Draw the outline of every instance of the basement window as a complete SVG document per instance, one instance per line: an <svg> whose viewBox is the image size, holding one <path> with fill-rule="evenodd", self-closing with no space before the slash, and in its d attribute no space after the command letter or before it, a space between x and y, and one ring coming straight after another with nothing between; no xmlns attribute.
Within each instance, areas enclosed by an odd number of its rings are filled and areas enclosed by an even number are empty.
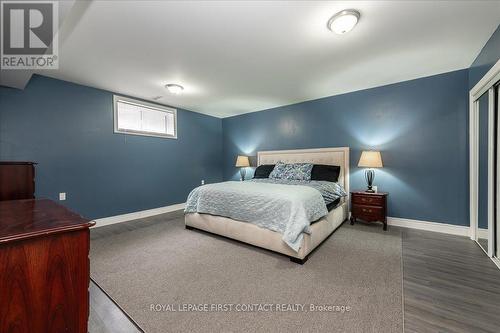
<svg viewBox="0 0 500 333"><path fill-rule="evenodd" d="M177 138L177 110L164 106L120 96L114 95L113 99L114 109L114 132L117 133L168 138Z"/></svg>

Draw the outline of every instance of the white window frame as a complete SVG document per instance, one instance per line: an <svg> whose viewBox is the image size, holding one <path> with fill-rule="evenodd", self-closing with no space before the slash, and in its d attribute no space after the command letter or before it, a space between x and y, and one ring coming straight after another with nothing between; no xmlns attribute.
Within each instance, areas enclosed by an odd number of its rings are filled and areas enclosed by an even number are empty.
<svg viewBox="0 0 500 333"><path fill-rule="evenodd" d="M153 137L176 139L178 135L177 130L177 109L168 107L167 106L151 103L140 100L135 99L117 95L113 95L113 113L114 133L135 135ZM168 113L172 113L174 116L174 135L171 135L153 132L123 129L118 128L118 108L117 106L118 102L123 102L134 105L141 106L158 111Z"/></svg>

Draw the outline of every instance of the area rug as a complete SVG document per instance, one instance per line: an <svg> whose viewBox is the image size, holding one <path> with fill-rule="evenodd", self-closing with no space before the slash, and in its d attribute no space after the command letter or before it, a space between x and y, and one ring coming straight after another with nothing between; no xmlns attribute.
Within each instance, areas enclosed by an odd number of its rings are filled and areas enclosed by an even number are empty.
<svg viewBox="0 0 500 333"><path fill-rule="evenodd" d="M294 332L298 331L321 332L403 332L402 286L402 241L400 229L392 228L385 232L380 225L344 224L312 254L304 265L298 265L281 255L199 231L185 229L182 217L160 216L135 221L131 227L117 225L99 228L92 231L91 250L91 276L146 332Z"/></svg>

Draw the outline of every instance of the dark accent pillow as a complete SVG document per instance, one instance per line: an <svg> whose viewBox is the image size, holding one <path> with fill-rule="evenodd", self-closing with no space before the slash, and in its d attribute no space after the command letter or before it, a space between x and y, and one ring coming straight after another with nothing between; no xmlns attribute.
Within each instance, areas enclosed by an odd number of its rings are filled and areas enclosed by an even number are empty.
<svg viewBox="0 0 500 333"><path fill-rule="evenodd" d="M269 178L270 173L271 173L275 166L276 165L261 165L257 167L254 173L254 177L252 177L256 179L263 178Z"/></svg>
<svg viewBox="0 0 500 333"><path fill-rule="evenodd" d="M311 173L311 180L337 182L340 174L340 166L328 165L314 164Z"/></svg>

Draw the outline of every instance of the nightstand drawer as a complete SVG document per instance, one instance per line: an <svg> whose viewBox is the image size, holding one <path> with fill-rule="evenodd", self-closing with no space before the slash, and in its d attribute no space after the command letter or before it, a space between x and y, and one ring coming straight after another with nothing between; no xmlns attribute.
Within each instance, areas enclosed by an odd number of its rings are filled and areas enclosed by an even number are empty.
<svg viewBox="0 0 500 333"><path fill-rule="evenodd" d="M385 197L380 196L368 195L361 195L357 194L352 197L352 200L353 204L369 205L382 206L384 205Z"/></svg>
<svg viewBox="0 0 500 333"><path fill-rule="evenodd" d="M352 206L352 211L354 216L358 217L369 216L375 218L380 218L384 219L385 215L384 208L382 207L367 206L363 205L356 204Z"/></svg>

